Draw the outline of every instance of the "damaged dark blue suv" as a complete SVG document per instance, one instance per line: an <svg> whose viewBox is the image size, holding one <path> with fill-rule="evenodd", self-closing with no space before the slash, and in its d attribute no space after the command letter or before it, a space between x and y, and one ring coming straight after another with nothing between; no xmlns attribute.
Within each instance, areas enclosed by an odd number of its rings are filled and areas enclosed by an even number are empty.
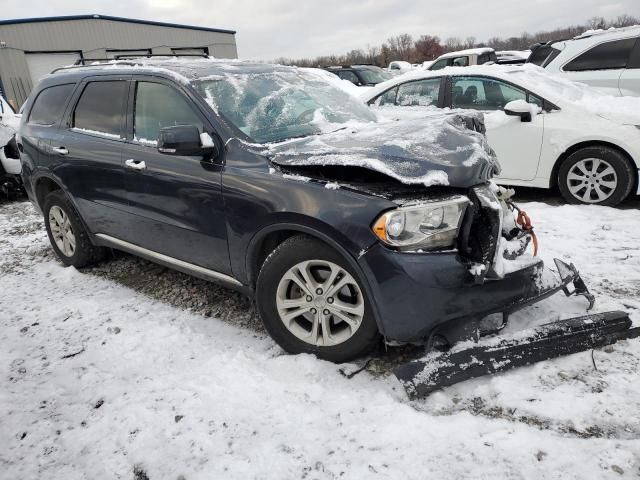
<svg viewBox="0 0 640 480"><path fill-rule="evenodd" d="M401 118L381 117L341 89L340 80L327 71L203 59L182 60L169 58L131 60L61 69L43 79L25 104L18 140L23 164L22 174L30 199L43 213L51 244L62 263L80 268L102 259L107 248L122 250L196 276L236 288L254 297L267 330L287 352L309 352L333 361L345 361L367 352L383 337L389 343L421 342L446 326L471 324L492 313L512 311L550 292L541 279L542 261L525 253L531 234L517 225L506 202L509 193L489 181L499 168L492 150L486 145L481 118L438 112L405 112Z"/></svg>

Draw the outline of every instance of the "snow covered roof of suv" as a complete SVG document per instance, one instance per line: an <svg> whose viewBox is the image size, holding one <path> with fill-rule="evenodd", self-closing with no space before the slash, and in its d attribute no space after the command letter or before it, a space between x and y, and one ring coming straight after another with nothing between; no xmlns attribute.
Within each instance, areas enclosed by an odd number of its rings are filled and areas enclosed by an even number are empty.
<svg viewBox="0 0 640 480"><path fill-rule="evenodd" d="M634 34L635 33L640 34L640 25L634 25L632 26L616 28L602 29L588 30L579 35L573 37L573 40L576 40L609 34L616 35L624 35L628 33Z"/></svg>
<svg viewBox="0 0 640 480"><path fill-rule="evenodd" d="M107 60L84 65L72 65L55 69L51 74L60 74L73 72L123 70L134 69L138 70L162 72L169 74L178 80L188 83L195 80L201 80L211 76L238 73L266 73L280 70L285 71L293 67L291 67L230 59L220 59L196 57L144 57L115 60Z"/></svg>

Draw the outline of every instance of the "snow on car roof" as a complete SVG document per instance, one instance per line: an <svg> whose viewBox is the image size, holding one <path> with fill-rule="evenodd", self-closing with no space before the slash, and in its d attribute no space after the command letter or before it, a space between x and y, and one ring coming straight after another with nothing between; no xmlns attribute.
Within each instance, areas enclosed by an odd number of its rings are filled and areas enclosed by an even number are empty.
<svg viewBox="0 0 640 480"><path fill-rule="evenodd" d="M499 59L504 58L522 59L527 60L531 53L531 50L506 50L504 51L496 51L496 55Z"/></svg>
<svg viewBox="0 0 640 480"><path fill-rule="evenodd" d="M97 62L81 66L70 66L57 70L55 74L77 71L79 69L94 69L98 70L111 69L132 69L162 72L173 76L182 81L190 82L207 76L242 73L263 73L296 68L234 59L223 59L192 57L147 57L131 58L102 62Z"/></svg>
<svg viewBox="0 0 640 480"><path fill-rule="evenodd" d="M457 51L446 53L440 56L436 61L439 59L467 55L481 55L481 54L494 52L494 48L484 47L482 48L478 48L468 49Z"/></svg>
<svg viewBox="0 0 640 480"><path fill-rule="evenodd" d="M633 34L635 33L640 34L640 25L634 25L632 26L622 27L616 28L612 27L608 29L595 29L587 30L579 35L573 37L573 40L577 40L591 37L595 36L599 36L607 34L616 35L616 34L625 35L630 33Z"/></svg>

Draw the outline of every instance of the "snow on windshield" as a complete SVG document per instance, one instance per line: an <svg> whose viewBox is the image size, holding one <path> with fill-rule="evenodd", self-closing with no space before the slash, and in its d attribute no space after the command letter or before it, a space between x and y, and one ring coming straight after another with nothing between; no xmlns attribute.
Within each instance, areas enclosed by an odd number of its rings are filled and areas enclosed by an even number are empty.
<svg viewBox="0 0 640 480"><path fill-rule="evenodd" d="M376 120L375 115L364 105L351 95L347 93L342 85L335 84L341 80L329 81L325 73L309 69L294 69L255 73L238 73L230 72L201 79L194 84L214 110L241 131L254 142L262 143L285 140L289 138L310 135L337 128L350 121L372 122Z"/></svg>

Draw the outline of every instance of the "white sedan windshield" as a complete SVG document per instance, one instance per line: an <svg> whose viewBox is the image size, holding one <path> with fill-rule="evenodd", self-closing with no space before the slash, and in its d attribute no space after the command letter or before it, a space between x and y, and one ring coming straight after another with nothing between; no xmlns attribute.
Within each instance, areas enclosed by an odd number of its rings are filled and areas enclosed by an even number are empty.
<svg viewBox="0 0 640 480"><path fill-rule="evenodd" d="M336 129L350 121L365 122L377 121L375 115L363 104L330 81L322 74L309 70L293 69L260 73L229 73L196 81L195 86L215 111L254 141L260 143L276 142L290 138L316 134Z"/></svg>

